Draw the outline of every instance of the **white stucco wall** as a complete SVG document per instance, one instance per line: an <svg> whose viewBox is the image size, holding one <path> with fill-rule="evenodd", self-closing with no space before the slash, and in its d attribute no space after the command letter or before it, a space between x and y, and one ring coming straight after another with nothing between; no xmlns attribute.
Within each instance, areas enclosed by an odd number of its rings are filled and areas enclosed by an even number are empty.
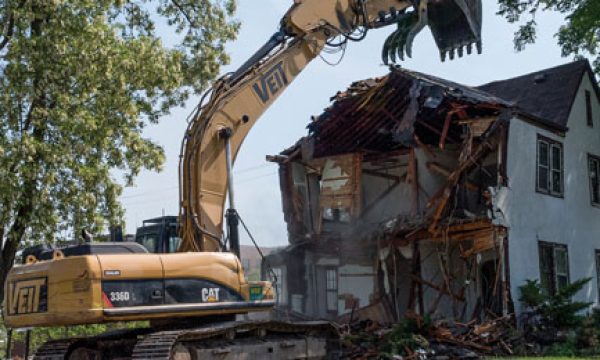
<svg viewBox="0 0 600 360"><path fill-rule="evenodd" d="M571 281L586 277L593 277L592 282L578 295L579 299L598 303L595 255L595 250L600 248L600 208L591 205L591 201L588 170L588 154L600 156L600 105L594 94L591 80L585 75L571 112L568 124L569 131L562 137L520 119L513 119L510 124L508 147L507 172L509 185L499 193L499 206L504 213L509 229L509 258L512 295L517 311L521 310L518 287L528 279L539 279L538 241L566 244L568 248L570 277ZM536 192L536 141L539 134L563 143L564 159L564 198L558 198ZM592 93L594 128L589 128L586 122L585 89Z"/></svg>

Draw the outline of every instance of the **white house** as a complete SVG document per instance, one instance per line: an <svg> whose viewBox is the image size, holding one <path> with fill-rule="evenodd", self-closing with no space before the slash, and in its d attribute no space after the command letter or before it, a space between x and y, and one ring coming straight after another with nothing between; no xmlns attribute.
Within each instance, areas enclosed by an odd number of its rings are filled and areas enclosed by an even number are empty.
<svg viewBox="0 0 600 360"><path fill-rule="evenodd" d="M549 293L571 281L588 276L594 278L578 296L580 300L598 303L600 269L600 92L588 61L578 61L542 71L473 88L396 67L385 77L357 82L335 96L333 104L309 125L310 134L270 160L279 163L284 215L288 226L290 247L269 256L262 270L271 267L277 276L280 308L286 314L333 319L345 315L392 321L409 312L466 320L521 311L518 288L528 279L538 279Z"/></svg>

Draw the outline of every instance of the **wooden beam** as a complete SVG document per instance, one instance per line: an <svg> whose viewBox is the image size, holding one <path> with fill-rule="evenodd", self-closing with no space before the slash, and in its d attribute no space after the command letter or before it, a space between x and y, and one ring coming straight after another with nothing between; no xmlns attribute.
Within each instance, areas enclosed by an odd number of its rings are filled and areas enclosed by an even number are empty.
<svg viewBox="0 0 600 360"><path fill-rule="evenodd" d="M449 178L451 174L451 171L439 164L435 162L427 162L426 167L427 165L427 168L447 178ZM469 190L475 192L479 191L479 187L475 184L469 181L465 182L465 187Z"/></svg>
<svg viewBox="0 0 600 360"><path fill-rule="evenodd" d="M439 147L441 150L445 149L445 146L446 140L449 130L452 117L452 113L450 112L446 116L442 132L440 136Z"/></svg>
<svg viewBox="0 0 600 360"><path fill-rule="evenodd" d="M361 214L361 217L363 217L371 211L375 205L388 195L402 183L400 181L396 181L375 199L372 203L365 207Z"/></svg>
<svg viewBox="0 0 600 360"><path fill-rule="evenodd" d="M464 296L462 296L453 293L448 290L443 286L438 286L433 283L411 274L410 276L413 280L419 284L425 285L435 290L451 297L458 301L464 302L465 300Z"/></svg>
<svg viewBox="0 0 600 360"><path fill-rule="evenodd" d="M363 169L362 172L364 174L382 178L399 182L403 181L406 178L407 174L405 174L401 176L393 175L373 170L365 169Z"/></svg>
<svg viewBox="0 0 600 360"><path fill-rule="evenodd" d="M429 231L433 234L438 234L438 229L437 227L442 214L448 202L451 195L451 189L458 183L460 176L482 156L486 153L486 150L495 145L487 142L482 142L475 150L469 159L459 164L459 167L448 177L448 181L442 194L442 198L435 212L432 222L429 227Z"/></svg>
<svg viewBox="0 0 600 360"><path fill-rule="evenodd" d="M459 232L477 230L485 228L492 228L493 226L490 220L478 220L478 221L461 224L457 224L449 226L449 232L453 233L454 232Z"/></svg>

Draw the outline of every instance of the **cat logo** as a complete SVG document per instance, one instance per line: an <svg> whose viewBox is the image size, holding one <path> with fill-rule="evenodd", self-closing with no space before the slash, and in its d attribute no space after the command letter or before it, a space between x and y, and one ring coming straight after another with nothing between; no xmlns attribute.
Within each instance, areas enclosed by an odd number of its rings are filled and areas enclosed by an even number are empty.
<svg viewBox="0 0 600 360"><path fill-rule="evenodd" d="M47 310L47 277L27 280L9 282L8 289L7 306L9 315L16 315L46 312Z"/></svg>
<svg viewBox="0 0 600 360"><path fill-rule="evenodd" d="M206 302L211 303L218 302L219 300L219 293L220 289L218 288L203 288L201 294L202 292L202 301L206 303Z"/></svg>

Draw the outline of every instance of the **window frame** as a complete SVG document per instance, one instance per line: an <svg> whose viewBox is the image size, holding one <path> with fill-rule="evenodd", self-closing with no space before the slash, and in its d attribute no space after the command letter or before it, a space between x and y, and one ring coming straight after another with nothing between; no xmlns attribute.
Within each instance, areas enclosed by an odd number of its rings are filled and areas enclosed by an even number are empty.
<svg viewBox="0 0 600 360"><path fill-rule="evenodd" d="M564 148L561 142L538 134L536 142L536 176L535 178L536 182L535 186L538 193L544 194L559 198L564 198L565 189L564 180L564 172L565 168L564 159ZM540 160L540 143L545 143L548 148L548 160L547 165L541 165ZM540 187L540 168L545 167L548 173L547 182L547 189ZM558 192L553 190L553 174L556 172L560 172L560 191ZM560 164L559 169L554 168L554 160L553 151L555 149L559 149L560 153Z"/></svg>
<svg viewBox="0 0 600 360"><path fill-rule="evenodd" d="M597 302L600 303L600 249L596 249L595 251L595 255L596 275L597 295Z"/></svg>
<svg viewBox="0 0 600 360"><path fill-rule="evenodd" d="M540 285L542 285L543 290L547 292L548 294L553 295L559 290L559 277L566 277L566 285L570 284L570 266L568 246L565 244L555 243L543 241L538 241L538 254L540 278ZM565 254L566 264L566 271L561 273L558 272L557 265L557 254L561 252ZM543 277L549 273L544 268L544 264L550 263L550 269L551 281L548 285L548 287L543 287L544 281ZM553 257L544 261L542 256L544 252L543 248L550 250L549 254Z"/></svg>
<svg viewBox="0 0 600 360"><path fill-rule="evenodd" d="M596 207L600 207L600 156L598 156L588 153L588 161L587 165L588 169L589 187L590 191L590 201L591 205ZM596 163L596 175L598 190L598 197L597 201L594 201L594 186L592 176L591 165L592 161Z"/></svg>
<svg viewBox="0 0 600 360"><path fill-rule="evenodd" d="M591 91L585 89L586 114L586 121L588 126L592 128L593 128L593 117L592 100L592 96Z"/></svg>
<svg viewBox="0 0 600 360"><path fill-rule="evenodd" d="M338 298L339 286L338 269L334 267L324 267L325 279L325 285L326 309L328 313L338 314ZM333 304L330 304L330 293L334 295L333 298ZM330 279L330 274L333 274L333 278Z"/></svg>

